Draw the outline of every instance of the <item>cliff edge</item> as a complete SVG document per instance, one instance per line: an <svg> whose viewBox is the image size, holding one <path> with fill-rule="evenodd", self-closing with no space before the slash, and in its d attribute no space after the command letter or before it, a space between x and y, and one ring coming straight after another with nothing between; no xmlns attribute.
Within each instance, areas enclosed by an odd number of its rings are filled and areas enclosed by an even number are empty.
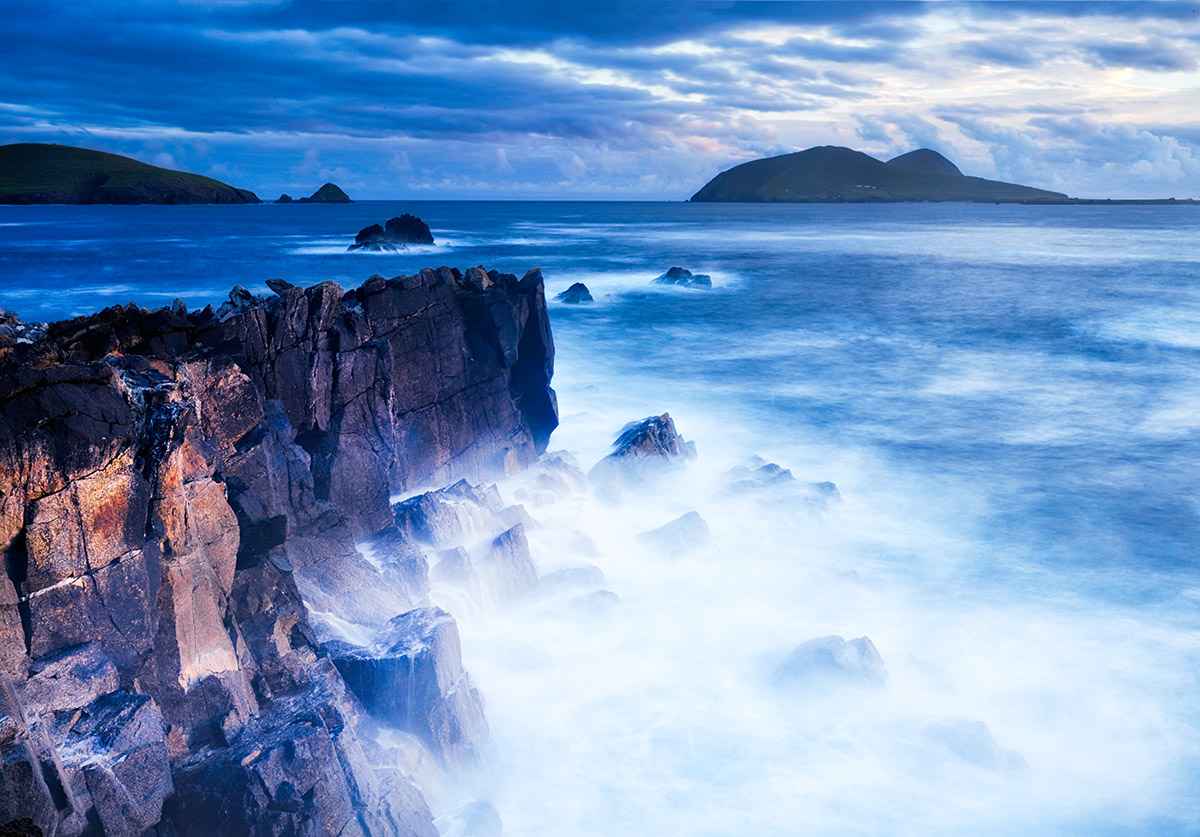
<svg viewBox="0 0 1200 837"><path fill-rule="evenodd" d="M438 834L410 767L375 751L372 725L380 722L408 733L439 763L452 767L478 765L489 748L480 700L461 665L453 619L427 607L428 566L424 555L399 527L389 498L420 484L520 469L542 452L558 418L551 380L554 354L541 276L443 268L391 279L376 276L348 293L331 282L304 289L273 279L269 299L236 288L219 309L113 307L88 317L31 329L8 318L0 336L0 626L0 825L28 816L47 835L175 833L179 835L317 833L351 835ZM347 684L339 670L352 658L359 670L390 666L399 687L385 710L363 710L363 683ZM348 617L379 632L333 660L328 649ZM370 561L354 546L369 542Z"/></svg>

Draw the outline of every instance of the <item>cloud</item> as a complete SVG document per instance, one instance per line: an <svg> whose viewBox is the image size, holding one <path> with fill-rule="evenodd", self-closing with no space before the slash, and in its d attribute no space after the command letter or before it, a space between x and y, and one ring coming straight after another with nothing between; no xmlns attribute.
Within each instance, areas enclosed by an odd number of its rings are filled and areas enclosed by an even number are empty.
<svg viewBox="0 0 1200 837"><path fill-rule="evenodd" d="M449 198L489 184L501 196L551 195L565 181L577 198L620 194L672 199L689 194L719 169L755 156L833 142L862 142L882 154L935 143L993 171L1019 171L1004 145L1022 136L1043 144L1046 159L1080 142L1032 121L1037 117L1111 119L1113 114L1192 150L1184 72L1193 72L1200 19L1164 9L1125 4L975 4L739 2L475 3L306 2L66 4L56 8L13 0L0 39L0 139L73 142L151 160L162 154L189 170L208 171L220 164L242 185L265 193L316 188L308 179L343 177L366 197L391 197L397 189L444 190ZM1106 182L1111 172L1082 163L1068 169L1083 189ZM1137 130L1112 139L1138 145Z"/></svg>

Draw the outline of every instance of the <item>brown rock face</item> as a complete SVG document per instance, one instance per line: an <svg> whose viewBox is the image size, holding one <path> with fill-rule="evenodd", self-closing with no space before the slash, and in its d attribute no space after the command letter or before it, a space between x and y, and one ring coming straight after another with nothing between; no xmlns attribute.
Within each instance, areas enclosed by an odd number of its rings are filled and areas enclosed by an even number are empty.
<svg viewBox="0 0 1200 837"><path fill-rule="evenodd" d="M277 282L269 300L237 288L220 310L116 308L48 327L40 340L0 344L0 659L0 821L29 816L46 834L142 833L162 822L178 833L294 833L435 834L428 809L410 781L372 752L353 698L318 642L332 640L339 619L352 612L372 630L396 630L429 590L425 555L396 524L388 497L417 485L521 467L542 452L558 418L551 382L553 351L541 277L443 269L392 279L374 277L348 294L329 282L305 290ZM429 743L435 755L486 751L486 726L477 700L450 700L441 680L394 722ZM429 664L465 680L456 642L446 641ZM371 562L353 544L366 540Z"/></svg>

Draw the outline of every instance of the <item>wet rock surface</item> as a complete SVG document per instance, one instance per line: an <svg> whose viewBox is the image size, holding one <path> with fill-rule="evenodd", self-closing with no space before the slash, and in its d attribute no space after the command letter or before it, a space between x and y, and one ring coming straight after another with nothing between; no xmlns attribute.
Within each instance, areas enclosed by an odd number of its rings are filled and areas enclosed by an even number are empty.
<svg viewBox="0 0 1200 837"><path fill-rule="evenodd" d="M663 274L652 280L652 284L665 285L672 285L691 288L712 289L711 276L704 274L694 274L683 268L675 266L670 268Z"/></svg>
<svg viewBox="0 0 1200 837"><path fill-rule="evenodd" d="M512 472L534 461L558 420L550 381L554 359L541 278L482 271L482 278L444 268L391 279L376 276L349 293L330 282L306 289L275 281L267 299L237 287L220 309L113 307L88 317L32 328L6 321L15 336L0 333L0 676L0 825L26 817L46 834L395 834L436 835L427 806L403 767L370 754L369 721L326 650L331 637L353 628L380 659L415 661L422 676L400 723L444 763L473 760L486 750L486 721L460 662L454 621L392 619L421 611L430 580L426 555L392 510L389 497L423 483ZM520 514L499 506L490 539L515 530ZM508 555L520 555L520 537L510 533Z"/></svg>
<svg viewBox="0 0 1200 837"><path fill-rule="evenodd" d="M411 244L434 244L434 238L429 228L421 219L407 213L398 217L391 218L382 226L375 224L362 229L356 236L354 244L346 248L351 251L358 250L380 252L404 250Z"/></svg>
<svg viewBox="0 0 1200 837"><path fill-rule="evenodd" d="M574 283L566 290L556 295L555 300L570 304L590 303L594 301L593 297L586 285L582 283Z"/></svg>
<svg viewBox="0 0 1200 837"><path fill-rule="evenodd" d="M674 422L668 413L628 423L620 432L614 443L612 452L598 462L588 474L588 479L599 494L611 500L619 500L628 485L659 473L696 456L695 443L686 441L677 431Z"/></svg>

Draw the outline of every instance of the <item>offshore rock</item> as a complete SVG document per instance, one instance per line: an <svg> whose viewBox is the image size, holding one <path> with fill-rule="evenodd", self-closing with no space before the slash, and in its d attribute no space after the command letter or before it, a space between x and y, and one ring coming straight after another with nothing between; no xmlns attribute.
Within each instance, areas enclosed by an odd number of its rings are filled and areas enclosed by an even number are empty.
<svg viewBox="0 0 1200 837"><path fill-rule="evenodd" d="M556 295L555 300L570 304L590 303L594 301L593 297L586 285L582 283L574 283L566 290Z"/></svg>
<svg viewBox="0 0 1200 837"><path fill-rule="evenodd" d="M683 268L675 266L670 268L663 274L652 280L652 284L667 285L674 285L693 288L712 289L711 276L704 274L694 274Z"/></svg>
<svg viewBox="0 0 1200 837"><path fill-rule="evenodd" d="M429 228L421 219L407 213L401 216L389 219L383 227L377 224L362 229L356 236L355 243L349 246L347 250L362 250L379 252L405 250L409 244L434 244L434 238Z"/></svg>
<svg viewBox="0 0 1200 837"><path fill-rule="evenodd" d="M696 451L694 443L686 441L677 431L669 414L665 413L627 424L619 433L611 453L597 463L588 474L588 479L601 495L611 500L620 500L625 487L634 482L695 457Z"/></svg>
<svg viewBox="0 0 1200 837"><path fill-rule="evenodd" d="M552 389L553 350L541 277L485 272L487 287L447 268L391 279L375 277L349 293L328 282L305 290L277 281L266 299L238 287L219 311L123 306L33 330L0 346L0 595L0 823L27 817L47 834L242 833L435 834L427 806L408 778L371 750L356 703L320 644L346 629L381 638L380 654L430 661L423 702L409 706L429 750L447 762L471 761L486 748L486 723L462 666L453 621L388 623L389 616L418 608L429 591L426 559L395 521L388 499L421 483L510 472L535 460L558 420ZM517 514L500 506L489 539L514 528Z"/></svg>

